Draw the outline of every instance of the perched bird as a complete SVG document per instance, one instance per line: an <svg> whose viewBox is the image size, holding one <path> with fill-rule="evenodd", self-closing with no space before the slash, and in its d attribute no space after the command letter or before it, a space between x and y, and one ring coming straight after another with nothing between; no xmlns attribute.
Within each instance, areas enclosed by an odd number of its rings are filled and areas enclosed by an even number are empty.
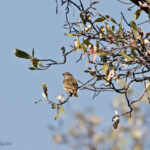
<svg viewBox="0 0 150 150"><path fill-rule="evenodd" d="M78 86L77 82L71 73L67 72L66 72L62 74L64 77L63 83L63 87L66 93L71 94L72 96L72 93L75 97L79 97L78 96L77 92Z"/></svg>

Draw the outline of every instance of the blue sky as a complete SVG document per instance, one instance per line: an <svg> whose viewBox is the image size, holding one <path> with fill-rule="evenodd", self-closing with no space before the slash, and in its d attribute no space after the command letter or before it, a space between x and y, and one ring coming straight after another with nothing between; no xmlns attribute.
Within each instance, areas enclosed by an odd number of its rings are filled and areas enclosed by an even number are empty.
<svg viewBox="0 0 150 150"><path fill-rule="evenodd" d="M40 103L36 105L33 103L37 100L41 98L42 88L41 83L43 81L47 83L49 95L51 99L55 100L57 96L63 93L62 82L63 78L61 74L66 71L73 73L75 77L83 81L87 80L86 79L82 70L85 69L85 61L79 64L73 63L79 56L79 54L73 55L69 58L67 63L63 66L55 66L46 71L38 71L36 72L28 70L29 62L14 56L13 52L15 48L21 49L31 54L32 47L35 49L35 56L41 58L49 58L57 60L62 60L60 48L64 46L69 49L70 42L69 38L64 36L63 24L65 19L64 10L59 7L59 14L56 15L55 10L56 5L54 0L5 0L0 2L0 50L1 52L0 56L1 68L0 88L1 92L0 105L0 141L7 142L12 142L11 146L0 147L0 149L15 150L19 150L34 149L38 150L45 149L43 150L55 149L56 147L51 140L51 136L52 136L47 127L50 123L58 127L58 120L54 121L55 110L54 112L47 103ZM113 110L111 106L111 102L114 97L110 94L102 94L94 100L92 100L92 94L85 91L79 91L79 98L77 99L73 98L70 103L65 106L66 113L77 110L83 110L89 106L94 107L96 114L104 117L105 122L110 124ZM120 12L126 12L127 17L133 18L126 10L128 8L120 4L116 1L112 0L103 0L100 2L99 9L105 14L111 14L111 16L115 16L119 21L120 17ZM64 122L72 122L67 115ZM64 127L66 131L68 130Z"/></svg>

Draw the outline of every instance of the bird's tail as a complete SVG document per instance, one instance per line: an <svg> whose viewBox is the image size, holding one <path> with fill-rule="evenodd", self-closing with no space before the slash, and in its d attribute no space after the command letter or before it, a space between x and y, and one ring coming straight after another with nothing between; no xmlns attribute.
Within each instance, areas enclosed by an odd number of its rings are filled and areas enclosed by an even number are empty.
<svg viewBox="0 0 150 150"><path fill-rule="evenodd" d="M78 96L77 92L75 92L72 94L76 97L78 97Z"/></svg>

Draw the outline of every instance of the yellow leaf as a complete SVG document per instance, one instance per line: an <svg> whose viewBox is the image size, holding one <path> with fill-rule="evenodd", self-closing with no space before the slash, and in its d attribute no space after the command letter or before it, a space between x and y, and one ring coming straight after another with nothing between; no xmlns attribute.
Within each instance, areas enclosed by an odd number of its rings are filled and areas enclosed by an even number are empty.
<svg viewBox="0 0 150 150"><path fill-rule="evenodd" d="M63 107L62 106L59 108L62 114L63 113L65 112Z"/></svg>
<svg viewBox="0 0 150 150"><path fill-rule="evenodd" d="M108 67L108 65L106 64L104 65L103 66L103 70L105 74L106 75L107 75Z"/></svg>
<svg viewBox="0 0 150 150"><path fill-rule="evenodd" d="M100 32L104 33L105 31L105 30L104 26L101 26L100 28Z"/></svg>
<svg viewBox="0 0 150 150"><path fill-rule="evenodd" d="M71 37L76 36L76 34L71 34L65 33L66 36Z"/></svg>
<svg viewBox="0 0 150 150"><path fill-rule="evenodd" d="M54 118L56 120L58 116L58 112L57 112Z"/></svg>

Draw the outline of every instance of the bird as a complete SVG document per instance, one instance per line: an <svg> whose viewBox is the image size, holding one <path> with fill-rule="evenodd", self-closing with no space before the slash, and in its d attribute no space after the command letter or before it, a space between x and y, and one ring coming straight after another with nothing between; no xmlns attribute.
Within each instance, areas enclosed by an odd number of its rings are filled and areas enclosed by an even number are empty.
<svg viewBox="0 0 150 150"><path fill-rule="evenodd" d="M77 91L78 87L78 84L76 80L71 73L67 72L66 72L62 74L64 76L63 85L64 91L72 96L73 94L74 97L78 97Z"/></svg>

